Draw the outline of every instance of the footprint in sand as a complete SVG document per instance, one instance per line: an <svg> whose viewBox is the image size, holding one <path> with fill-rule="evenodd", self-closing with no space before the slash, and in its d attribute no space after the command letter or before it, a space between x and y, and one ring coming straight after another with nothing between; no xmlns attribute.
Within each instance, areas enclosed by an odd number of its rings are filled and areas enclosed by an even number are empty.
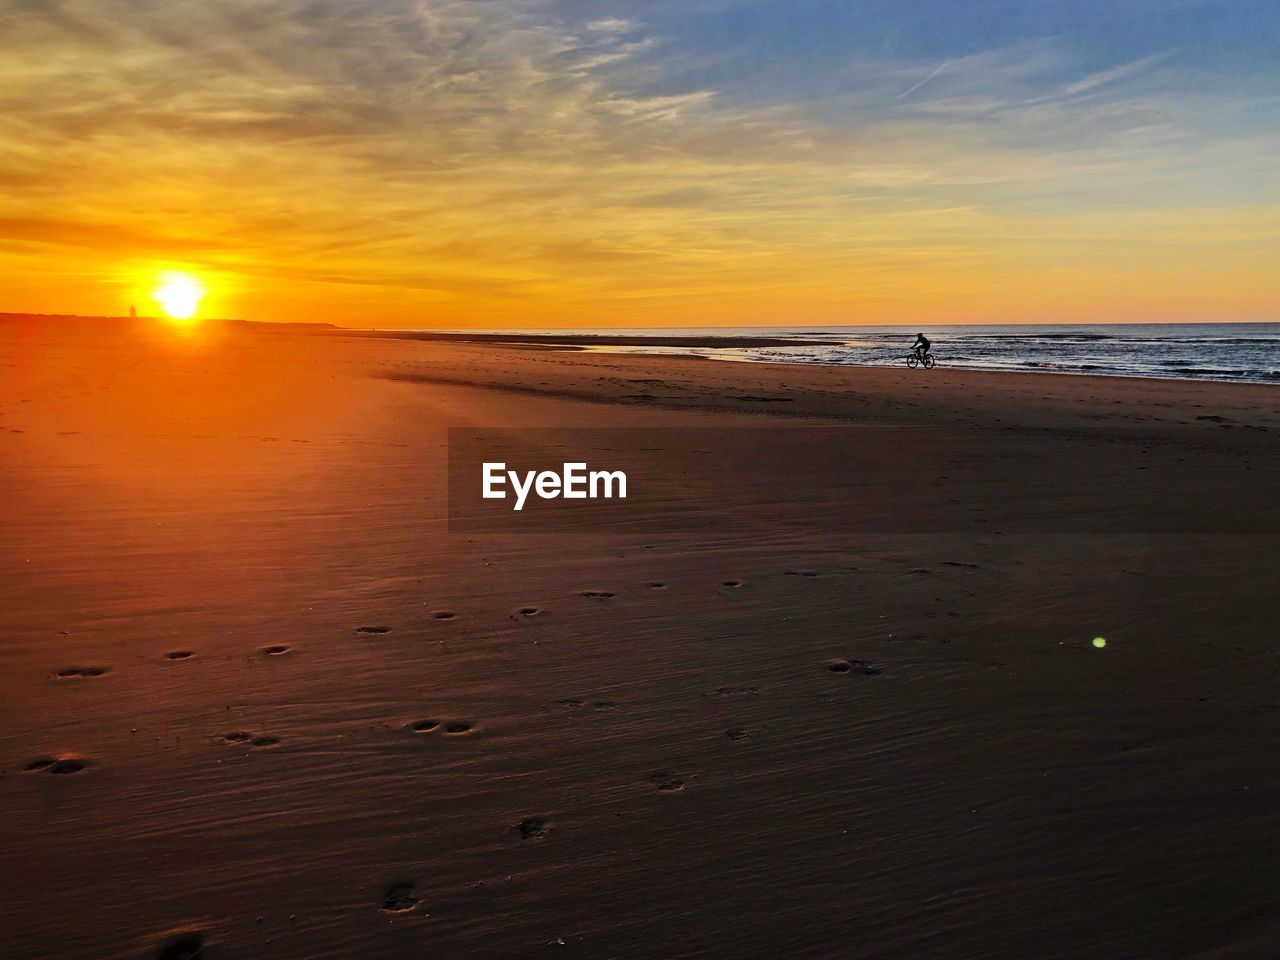
<svg viewBox="0 0 1280 960"><path fill-rule="evenodd" d="M746 687L728 686L722 686L716 689L715 695L721 697L750 696L758 695L759 691L758 688L753 686Z"/></svg>
<svg viewBox="0 0 1280 960"><path fill-rule="evenodd" d="M548 820L541 817L530 817L521 821L515 828L519 833L522 839L529 840L539 840L547 837L552 828Z"/></svg>
<svg viewBox="0 0 1280 960"><path fill-rule="evenodd" d="M224 744L247 744L252 747L259 748L267 748L277 746L281 742L279 738L271 736L259 736L246 731L234 731L223 735L220 739Z"/></svg>
<svg viewBox="0 0 1280 960"><path fill-rule="evenodd" d="M659 792L679 792L684 790L685 786L683 782L665 771L658 771L653 773L648 777L648 781L656 787Z"/></svg>
<svg viewBox="0 0 1280 960"><path fill-rule="evenodd" d="M616 593L602 590L587 590L580 594L583 598L592 599L608 599L616 596Z"/></svg>
<svg viewBox="0 0 1280 960"><path fill-rule="evenodd" d="M261 650L262 655L270 657L280 656L289 652L291 648L287 645L279 644L263 647Z"/></svg>
<svg viewBox="0 0 1280 960"><path fill-rule="evenodd" d="M157 955L157 960L202 960L204 953L204 938L202 934L195 932L188 932L171 937L160 950Z"/></svg>
<svg viewBox="0 0 1280 960"><path fill-rule="evenodd" d="M69 775L83 771L89 766L88 761L78 758L66 757L58 758L45 756L33 759L24 765L23 769L27 772L45 772L58 775Z"/></svg>
<svg viewBox="0 0 1280 960"><path fill-rule="evenodd" d="M432 616L437 620L446 621L455 619L457 615L455 612L447 610L438 610L433 612Z"/></svg>
<svg viewBox="0 0 1280 960"><path fill-rule="evenodd" d="M420 734L433 732L440 727L439 722L434 720L421 720L410 724L410 728L416 733Z"/></svg>
<svg viewBox="0 0 1280 960"><path fill-rule="evenodd" d="M590 702L590 708L599 711L606 711L616 709L618 705L616 701L601 699L597 699ZM563 698L557 701L559 705L575 709L584 707L588 704L582 698L570 697L568 698Z"/></svg>
<svg viewBox="0 0 1280 960"><path fill-rule="evenodd" d="M881 670L864 660L849 660L842 658L834 658L827 663L827 670L836 673L845 673L854 672L868 676L880 675Z"/></svg>
<svg viewBox="0 0 1280 960"><path fill-rule="evenodd" d="M88 667L67 667L57 672L55 676L59 679L89 678L102 676L110 672L110 668L103 666L92 666Z"/></svg>
<svg viewBox="0 0 1280 960"><path fill-rule="evenodd" d="M386 626L363 626L356 628L354 632L358 634L375 635L385 634L391 632L391 628Z"/></svg>
<svg viewBox="0 0 1280 960"><path fill-rule="evenodd" d="M391 885L385 893L381 909L385 912L392 913L403 913L411 911L419 905L421 901L414 894L416 884L412 881L402 881Z"/></svg>
<svg viewBox="0 0 1280 960"><path fill-rule="evenodd" d="M190 659L194 657L194 652L189 650L176 650L169 652L165 655L167 659L174 661L178 661Z"/></svg>

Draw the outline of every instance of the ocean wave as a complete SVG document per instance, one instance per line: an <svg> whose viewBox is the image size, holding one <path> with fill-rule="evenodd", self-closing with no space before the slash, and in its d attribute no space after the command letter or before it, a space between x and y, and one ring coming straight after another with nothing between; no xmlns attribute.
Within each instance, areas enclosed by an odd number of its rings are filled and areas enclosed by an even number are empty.
<svg viewBox="0 0 1280 960"><path fill-rule="evenodd" d="M1054 342L1063 341L1088 342L1114 340L1127 340L1132 342L1132 338L1126 338L1107 335L1079 334L1019 334L984 333L980 334L960 334L951 339L970 341L987 341L995 343L1010 342L1036 342L1047 341ZM938 339L944 338L948 334L941 333L934 335Z"/></svg>
<svg viewBox="0 0 1280 960"><path fill-rule="evenodd" d="M1100 329L954 327L932 333L932 351L941 370L960 369L1227 381L1253 381L1274 384L1280 380L1280 324L1248 329L1226 325L1200 325L1178 329L1134 326ZM828 338L834 341L765 348L695 347L633 348L638 352L688 353L724 359L763 362L893 367L905 364L915 328L896 329L847 327L830 330L806 328L803 335ZM779 335L782 330L744 330L743 333Z"/></svg>

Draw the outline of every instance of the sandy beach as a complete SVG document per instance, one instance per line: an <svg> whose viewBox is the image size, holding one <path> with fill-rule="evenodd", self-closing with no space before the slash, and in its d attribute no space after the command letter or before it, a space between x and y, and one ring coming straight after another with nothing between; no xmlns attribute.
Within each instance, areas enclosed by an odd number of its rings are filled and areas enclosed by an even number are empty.
<svg viewBox="0 0 1280 960"><path fill-rule="evenodd" d="M859 958L893 960L1194 958L1268 960L1280 951L1280 683L1275 555L1280 542L1280 389L1265 385L1019 374L749 364L449 341L200 329L101 332L32 321L0 327L0 496L5 504L0 677L0 956L25 960L137 958ZM603 513L570 506L479 516L450 505L450 453L462 432L514 432L549 461L568 458L576 438L630 472L633 496Z"/></svg>

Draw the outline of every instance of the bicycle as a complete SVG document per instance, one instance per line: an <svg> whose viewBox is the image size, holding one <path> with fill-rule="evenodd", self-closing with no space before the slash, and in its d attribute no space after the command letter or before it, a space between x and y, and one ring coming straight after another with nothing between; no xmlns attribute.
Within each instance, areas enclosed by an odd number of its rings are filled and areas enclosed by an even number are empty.
<svg viewBox="0 0 1280 960"><path fill-rule="evenodd" d="M936 361L931 353L925 353L922 355L918 350L911 353L907 359L907 364L909 368L914 369L922 363L925 369L933 369L936 365Z"/></svg>

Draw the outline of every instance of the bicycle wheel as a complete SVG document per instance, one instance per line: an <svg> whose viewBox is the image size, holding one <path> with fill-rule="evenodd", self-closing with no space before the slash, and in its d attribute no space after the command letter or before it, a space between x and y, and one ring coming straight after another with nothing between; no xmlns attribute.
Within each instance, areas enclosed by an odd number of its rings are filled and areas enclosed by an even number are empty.
<svg viewBox="0 0 1280 960"><path fill-rule="evenodd" d="M914 369L916 368L919 362L919 358L914 354L907 357L907 364L909 368Z"/></svg>
<svg viewBox="0 0 1280 960"><path fill-rule="evenodd" d="M925 356L923 363L926 369L932 369L936 364L935 358L930 354Z"/></svg>

